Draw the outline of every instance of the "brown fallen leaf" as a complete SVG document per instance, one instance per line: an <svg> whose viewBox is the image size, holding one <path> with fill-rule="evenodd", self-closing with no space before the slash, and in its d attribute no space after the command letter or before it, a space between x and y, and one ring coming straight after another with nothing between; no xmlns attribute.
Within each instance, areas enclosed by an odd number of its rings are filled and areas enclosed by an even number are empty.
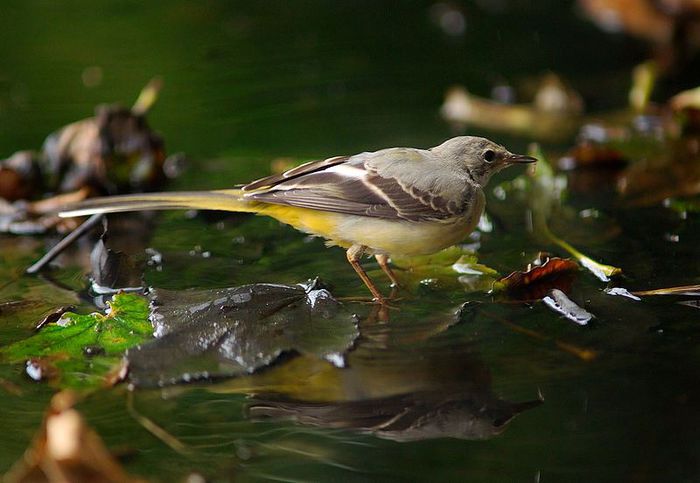
<svg viewBox="0 0 700 483"><path fill-rule="evenodd" d="M139 482L143 480L128 475L108 451L98 434L88 426L79 412L72 407L77 401L74 393L62 390L53 397L41 428L30 447L3 478L7 483L36 482L67 483L96 482L114 483L121 482Z"/></svg>
<svg viewBox="0 0 700 483"><path fill-rule="evenodd" d="M541 254L538 258L523 271L516 271L500 279L496 283L512 297L522 300L538 300L546 296L551 290L556 288L565 292L569 291L573 282L573 276L580 266L571 259L565 259L557 257L550 257Z"/></svg>
<svg viewBox="0 0 700 483"><path fill-rule="evenodd" d="M0 198L9 201L14 201L31 198L35 195L40 187L41 182L36 160L37 154L31 151L18 151L8 158L4 160L0 160Z"/></svg>
<svg viewBox="0 0 700 483"><path fill-rule="evenodd" d="M557 164L560 169L567 170L586 167L603 167L620 168L626 165L628 161L622 152L606 144L594 143L588 140L584 140L573 147L564 157L560 158Z"/></svg>

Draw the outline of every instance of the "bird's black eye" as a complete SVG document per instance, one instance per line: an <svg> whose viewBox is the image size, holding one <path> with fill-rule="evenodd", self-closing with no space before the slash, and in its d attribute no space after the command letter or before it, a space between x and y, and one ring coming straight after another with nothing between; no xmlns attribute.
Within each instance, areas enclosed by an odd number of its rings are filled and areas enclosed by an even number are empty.
<svg viewBox="0 0 700 483"><path fill-rule="evenodd" d="M495 152L491 150L486 150L483 154L483 158L485 161L490 163L491 162L495 159Z"/></svg>

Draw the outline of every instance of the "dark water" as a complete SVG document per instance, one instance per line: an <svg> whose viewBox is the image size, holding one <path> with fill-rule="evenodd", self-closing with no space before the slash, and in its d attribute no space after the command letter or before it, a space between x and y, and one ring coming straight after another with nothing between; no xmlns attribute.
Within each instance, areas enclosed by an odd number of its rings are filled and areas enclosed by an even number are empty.
<svg viewBox="0 0 700 483"><path fill-rule="evenodd" d="M698 309L677 304L678 299L635 301L602 293L605 285L586 272L579 272L570 296L597 316L591 325L579 328L540 304L503 304L456 287L421 287L401 302L388 324L371 319L368 307L358 305L362 335L343 370L308 357L292 357L258 374L213 384L134 392L133 407L192 448L190 455L177 454L145 430L129 413L124 387L92 394L79 408L132 473L164 481L179 479L194 471L218 480L342 481L694 481L700 477ZM0 9L0 154L39 145L47 133L68 122L86 117L99 102L119 100L129 104L147 79L160 74L166 85L149 120L165 137L169 152L183 151L191 157L190 169L174 183L174 188L221 188L268 173L270 160L283 156L306 159L399 145L432 146L453 135L436 113L445 89L458 82L485 96L495 83L533 77L549 69L568 77L594 110L625 104L630 68L644 58L644 46L621 37L604 35L582 19L568 2L465 2L466 34L449 37L431 21L431 2L72 2L66 3L8 1ZM148 269L148 284L169 289L223 287L255 282L297 283L317 275L331 283L339 296L365 296L340 249L331 249L267 218L229 217L219 223L203 218L189 219L178 212L158 216L148 245L164 253L163 271ZM700 217L690 212L684 219L668 208L623 208L605 188L566 194L572 212L596 208L602 216L595 220L561 219L553 227L587 254L625 269L622 285L636 289L700 283ZM45 251L44 239L0 236L1 300L19 303L0 306L0 342L4 344L27 337L43 310L77 300L74 291L85 287L84 268L72 257L51 274L62 287L45 279L19 276L22 270ZM2 364L0 378L20 384L22 396L0 389L0 472L21 456L38 426L53 389L24 379L22 367ZM539 250L557 250L530 237L523 221L525 206L512 200L499 201L489 193L488 211L500 222L480 239L479 261L505 273L525 265ZM405 442L361 432L366 400L390 414L400 415L410 406L419 417L440 406L455 412L429 439ZM290 400L328 403L335 411L322 427L270 420L251 421L246 410L252 393ZM588 363L563 349L562 343L595 350L599 356ZM102 69L100 85L86 88L80 76L92 65ZM482 132L519 152L529 140ZM480 307L460 318L454 313L467 300L483 301ZM545 402L514 417L518 403L539 399ZM469 421L462 439L438 437ZM517 330L512 324L538 332L539 339ZM367 265L379 280L377 266Z"/></svg>

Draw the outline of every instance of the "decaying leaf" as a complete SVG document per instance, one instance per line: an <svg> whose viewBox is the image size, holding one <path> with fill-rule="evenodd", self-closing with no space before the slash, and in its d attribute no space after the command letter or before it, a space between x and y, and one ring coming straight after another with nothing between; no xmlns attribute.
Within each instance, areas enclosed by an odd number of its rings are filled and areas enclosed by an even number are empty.
<svg viewBox="0 0 700 483"><path fill-rule="evenodd" d="M156 99L160 85L160 81L153 81L144 88L135 105L130 109L115 105L97 106L94 117L71 123L47 137L41 152L21 151L0 162L0 198L8 203L0 212L0 230L18 234L41 233L56 226L61 231L69 231L71 226L63 227L68 222L53 215L58 205L79 201L92 195L149 190L160 186L166 177L165 154L162 138L149 128L145 115ZM9 203L22 200L21 204L9 205Z"/></svg>
<svg viewBox="0 0 700 483"><path fill-rule="evenodd" d="M555 257L548 257L544 256L537 259L534 264L529 264L525 271L516 271L498 280L493 288L505 290L513 296L525 300L536 300L545 296L554 288L560 288L566 291L570 290L573 279L572 275L580 268L574 260Z"/></svg>
<svg viewBox="0 0 700 483"><path fill-rule="evenodd" d="M251 373L274 362L281 354L293 351L316 356L342 366L344 362L344 354L353 344L358 335L357 320L324 289L318 288L315 282L307 285L256 284L224 289L195 291L171 291L156 289L151 296L154 308L152 319L157 340L128 350L127 355L131 383L138 385L162 385L201 379L235 376Z"/></svg>
<svg viewBox="0 0 700 483"><path fill-rule="evenodd" d="M64 387L85 388L103 385L107 374L119 365L123 353L126 349L142 342L151 336L153 329L148 319L149 312L146 299L140 296L131 294L116 294L112 301L106 315L95 313L87 315L80 315L70 312L65 313L56 321L45 325L33 336L1 349L0 354L14 362L32 361L27 367L35 373L38 367L55 367L57 371L54 383Z"/></svg>
<svg viewBox="0 0 700 483"><path fill-rule="evenodd" d="M53 398L41 428L30 447L3 478L4 482L13 483L46 482L55 483L72 482L77 483L100 482L107 483L138 482L143 480L128 475L107 449L98 434L88 426L79 412L73 407L76 401L76 396L70 392L63 391L56 394Z"/></svg>
<svg viewBox="0 0 700 483"><path fill-rule="evenodd" d="M42 182L38 166L38 154L31 151L18 151L8 158L4 160L0 160L0 198L10 202L29 199L37 195L42 186Z"/></svg>
<svg viewBox="0 0 700 483"><path fill-rule="evenodd" d="M90 185L99 191L112 193L153 188L164 180L163 166L165 155L162 138L151 130L144 116L147 110L126 108L116 105L97 106L94 117L73 123L50 135L46 140L43 147L42 172L56 191L68 192ZM143 91L158 90L154 85L150 84Z"/></svg>

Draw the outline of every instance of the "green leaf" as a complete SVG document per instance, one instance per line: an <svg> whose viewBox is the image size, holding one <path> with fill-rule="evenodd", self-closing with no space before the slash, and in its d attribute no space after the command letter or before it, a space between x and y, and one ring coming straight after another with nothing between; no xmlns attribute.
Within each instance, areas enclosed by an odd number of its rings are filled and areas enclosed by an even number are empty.
<svg viewBox="0 0 700 483"><path fill-rule="evenodd" d="M107 373L117 365L126 349L136 345L151 337L153 329L148 319L149 315L148 302L144 297L132 294L116 294L111 302L106 314L94 313L85 315L66 313L56 322L46 326L33 336L4 348L0 353L12 362L21 362L38 358L53 365L58 371L57 384L62 387L87 388L102 384Z"/></svg>

